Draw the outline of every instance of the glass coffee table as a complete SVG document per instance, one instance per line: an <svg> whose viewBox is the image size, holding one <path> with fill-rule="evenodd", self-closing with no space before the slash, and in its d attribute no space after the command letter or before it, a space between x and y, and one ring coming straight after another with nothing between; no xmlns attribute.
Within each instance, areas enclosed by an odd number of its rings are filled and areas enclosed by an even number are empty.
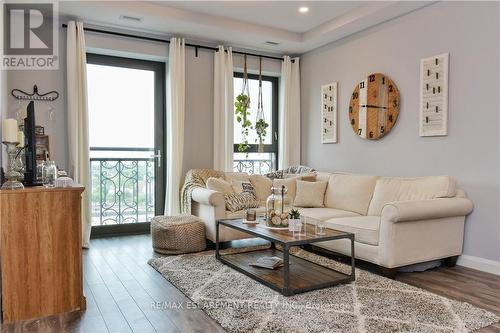
<svg viewBox="0 0 500 333"><path fill-rule="evenodd" d="M255 225L245 224L243 219L222 219L217 221L216 232L216 247L215 254L217 260L267 286L287 296L355 281L354 234L326 228L323 235L317 235L315 225L305 224L305 231L300 235L296 232L292 232L287 229L279 230L266 227L263 222ZM349 239L351 243L351 274L346 274L293 255L289 253L290 247L304 245L338 239ZM266 249L260 249L247 252L220 254L219 230L220 226L231 228L271 242L271 247ZM284 265L273 270L251 266L250 263L256 262L259 257L277 256L283 259ZM276 249L275 244L280 244L282 249Z"/></svg>

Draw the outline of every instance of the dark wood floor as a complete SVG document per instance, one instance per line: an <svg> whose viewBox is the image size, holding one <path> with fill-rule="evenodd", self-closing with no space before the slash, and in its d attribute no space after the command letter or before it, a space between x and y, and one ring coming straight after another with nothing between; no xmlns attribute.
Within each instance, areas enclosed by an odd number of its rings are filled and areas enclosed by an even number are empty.
<svg viewBox="0 0 500 333"><path fill-rule="evenodd" d="M188 299L146 263L152 255L150 235L140 235L97 239L91 240L91 249L84 252L84 285L87 302L87 311L79 313L65 314L29 321L2 325L2 332L164 332L223 332L224 330L201 310L189 308L190 304ZM397 275L398 280L423 288L438 294L468 302L496 313L500 315L500 276L493 275L457 266L453 268L440 268L421 273L406 273ZM483 332L500 332L500 323L480 331ZM154 304L166 304L171 306L156 308Z"/></svg>

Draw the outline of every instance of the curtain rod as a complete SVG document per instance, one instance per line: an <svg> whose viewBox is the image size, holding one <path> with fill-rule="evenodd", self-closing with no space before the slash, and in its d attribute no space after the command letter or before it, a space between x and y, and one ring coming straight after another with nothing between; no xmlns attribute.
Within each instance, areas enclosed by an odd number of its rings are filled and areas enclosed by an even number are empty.
<svg viewBox="0 0 500 333"><path fill-rule="evenodd" d="M126 33L110 31L92 28L84 27L84 31L86 31L106 34L124 37L128 37L133 38L146 40L150 41L166 43L170 44L170 41L168 40L157 38L144 36L140 36ZM283 58L257 54L249 53L238 51L233 51L232 53L241 55L245 55L255 57L271 59L276 60L283 61ZM185 43L185 46L192 47L196 49L196 57L197 55L197 50L202 49L211 50L217 52L218 48L200 45L195 44ZM62 28L67 28L67 24L62 24Z"/></svg>

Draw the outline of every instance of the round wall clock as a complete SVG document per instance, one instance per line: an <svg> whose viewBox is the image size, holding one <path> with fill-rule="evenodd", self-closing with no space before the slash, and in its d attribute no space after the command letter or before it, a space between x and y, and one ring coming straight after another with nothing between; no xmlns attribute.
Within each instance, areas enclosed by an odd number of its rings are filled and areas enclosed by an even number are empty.
<svg viewBox="0 0 500 333"><path fill-rule="evenodd" d="M398 88L388 76L380 73L375 73L370 75L359 83L355 88L350 100L349 109L349 117L351 125L355 133L362 138L366 139L375 140L379 139L389 132L395 124L399 113L400 99Z"/></svg>

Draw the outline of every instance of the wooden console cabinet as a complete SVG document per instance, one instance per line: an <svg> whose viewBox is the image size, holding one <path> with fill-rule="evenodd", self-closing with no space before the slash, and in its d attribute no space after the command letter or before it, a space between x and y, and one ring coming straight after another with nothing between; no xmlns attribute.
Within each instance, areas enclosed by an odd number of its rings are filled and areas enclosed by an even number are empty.
<svg viewBox="0 0 500 333"><path fill-rule="evenodd" d="M83 292L82 257L81 202L82 187L46 189L42 187L34 187L21 190L0 190L0 242L2 317L4 323L47 316L59 313L85 309L86 304Z"/></svg>

